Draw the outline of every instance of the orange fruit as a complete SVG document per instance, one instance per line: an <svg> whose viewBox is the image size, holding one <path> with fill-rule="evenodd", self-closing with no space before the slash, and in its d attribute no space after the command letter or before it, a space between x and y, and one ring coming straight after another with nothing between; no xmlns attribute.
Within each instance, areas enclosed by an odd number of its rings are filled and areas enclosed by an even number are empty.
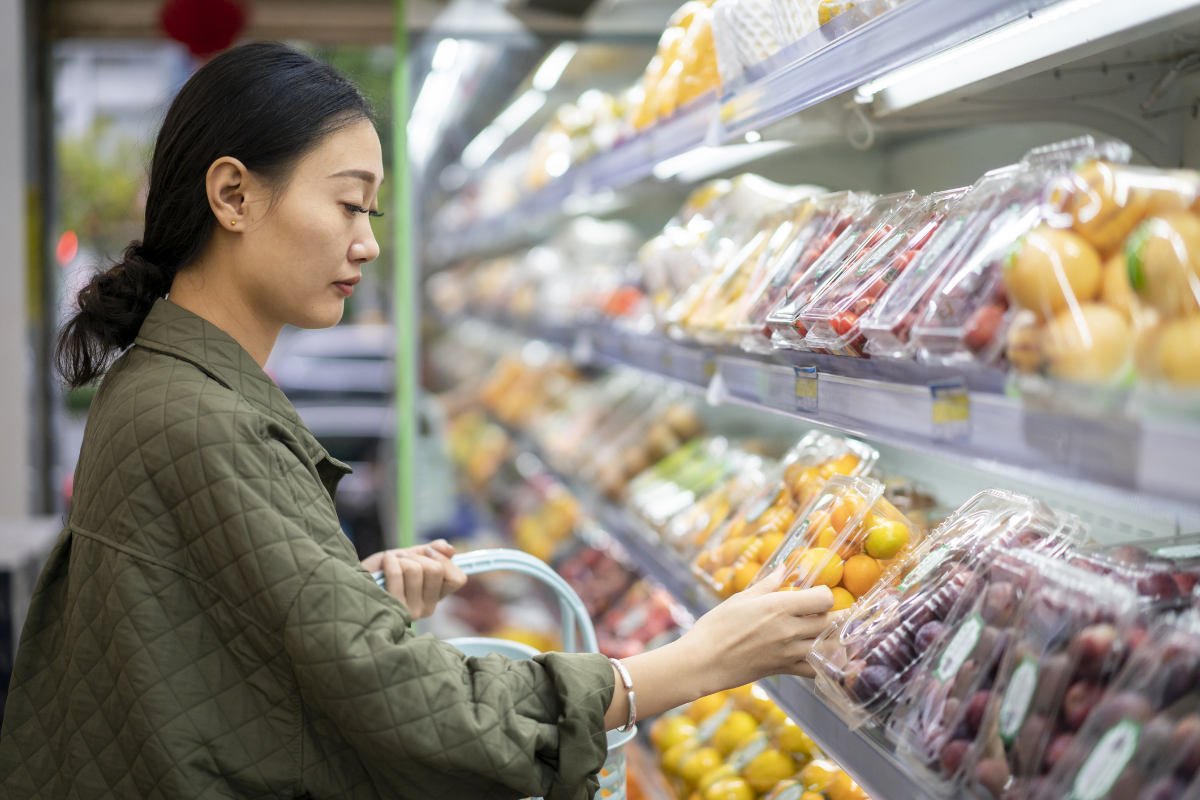
<svg viewBox="0 0 1200 800"><path fill-rule="evenodd" d="M704 800L754 800L756 794L746 781L739 777L720 779L711 784L704 794Z"/></svg>
<svg viewBox="0 0 1200 800"><path fill-rule="evenodd" d="M815 792L824 792L828 791L842 771L832 762L822 759L817 759L802 767L798 777L799 781L807 790Z"/></svg>
<svg viewBox="0 0 1200 800"><path fill-rule="evenodd" d="M860 597L870 590L878 581L882 573L882 568L878 561L868 555L856 555L845 561L842 578L841 585L856 597Z"/></svg>
<svg viewBox="0 0 1200 800"><path fill-rule="evenodd" d="M734 573L734 567L724 566L715 570L712 574L712 579L714 584L719 587L727 586L731 584Z"/></svg>
<svg viewBox="0 0 1200 800"><path fill-rule="evenodd" d="M839 532L829 525L827 525L819 530L812 541L815 546L829 549L833 547L839 536Z"/></svg>
<svg viewBox="0 0 1200 800"><path fill-rule="evenodd" d="M761 569L761 563L752 559L745 561L734 569L732 580L732 587L734 592L739 592L749 587Z"/></svg>
<svg viewBox="0 0 1200 800"><path fill-rule="evenodd" d="M830 513L831 524L839 531L843 531L850 520L862 510L862 500L858 495L846 494L838 499L834 504Z"/></svg>
<svg viewBox="0 0 1200 800"><path fill-rule="evenodd" d="M830 462L829 465L836 474L845 475L852 475L859 465L859 461L858 457L850 453L846 453Z"/></svg>
<svg viewBox="0 0 1200 800"><path fill-rule="evenodd" d="M687 706L683 713L695 723L701 722L724 707L727 699L723 693L714 693L700 698Z"/></svg>
<svg viewBox="0 0 1200 800"><path fill-rule="evenodd" d="M655 747L661 752L669 749L680 742L693 737L696 732L696 726L692 720L682 715L663 716L650 727L650 738Z"/></svg>
<svg viewBox="0 0 1200 800"><path fill-rule="evenodd" d="M843 560L834 552L826 548L815 547L806 550L800 555L798 565L791 581L798 585L810 586L823 585L830 587L836 587L842 580L844 564Z"/></svg>
<svg viewBox="0 0 1200 800"><path fill-rule="evenodd" d="M893 558L908 544L910 537L910 531L904 523L898 521L878 518L872 526L866 529L864 547L868 555L876 558L885 560Z"/></svg>
<svg viewBox="0 0 1200 800"><path fill-rule="evenodd" d="M870 800L865 791L844 771L837 774L832 784L826 791L830 800Z"/></svg>
<svg viewBox="0 0 1200 800"><path fill-rule="evenodd" d="M832 588L833 601L832 611L840 611L851 607L854 603L856 598L851 592L841 586Z"/></svg>
<svg viewBox="0 0 1200 800"><path fill-rule="evenodd" d="M721 766L723 759L720 753L714 747L700 747L690 753L681 760L678 771L679 777L692 786L697 786L703 776Z"/></svg>
<svg viewBox="0 0 1200 800"><path fill-rule="evenodd" d="M747 548L749 544L754 540L749 537L743 536L731 537L722 543L717 554L716 560L723 565L733 565Z"/></svg>
<svg viewBox="0 0 1200 800"><path fill-rule="evenodd" d="M772 532L763 535L760 540L759 557L763 560L769 559L782 545L786 537L784 533L778 532Z"/></svg>

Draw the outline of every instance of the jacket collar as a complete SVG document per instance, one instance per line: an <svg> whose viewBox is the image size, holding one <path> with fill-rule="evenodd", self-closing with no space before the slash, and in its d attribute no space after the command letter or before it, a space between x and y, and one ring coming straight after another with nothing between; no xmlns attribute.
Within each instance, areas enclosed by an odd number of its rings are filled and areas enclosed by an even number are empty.
<svg viewBox="0 0 1200 800"><path fill-rule="evenodd" d="M221 384L238 393L247 401L293 432L315 464L327 461L343 472L350 472L348 467L330 456L304 424L290 401L241 345L221 329L197 315L166 299L157 299L140 329L134 345L173 356L190 363Z"/></svg>

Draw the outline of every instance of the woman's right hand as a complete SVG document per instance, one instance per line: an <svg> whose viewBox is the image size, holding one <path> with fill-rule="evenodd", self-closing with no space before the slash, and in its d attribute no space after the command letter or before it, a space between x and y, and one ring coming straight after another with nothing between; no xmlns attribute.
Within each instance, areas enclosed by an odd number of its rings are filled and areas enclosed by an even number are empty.
<svg viewBox="0 0 1200 800"><path fill-rule="evenodd" d="M807 661L814 640L829 624L828 614L833 604L832 592L824 586L801 590L780 590L785 573L782 567L744 591L731 597L700 618L683 639L690 650L710 665L715 679L722 683L714 691L740 686L771 675L782 674L812 676L813 672Z"/></svg>

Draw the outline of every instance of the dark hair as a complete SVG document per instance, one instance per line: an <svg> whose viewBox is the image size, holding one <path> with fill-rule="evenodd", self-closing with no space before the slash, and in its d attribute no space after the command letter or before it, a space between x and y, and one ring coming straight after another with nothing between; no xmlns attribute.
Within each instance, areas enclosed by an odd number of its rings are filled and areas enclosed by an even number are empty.
<svg viewBox="0 0 1200 800"><path fill-rule="evenodd" d="M213 162L224 155L234 157L278 187L285 182L298 159L317 146L326 135L362 119L375 120L369 104L353 84L323 62L278 43L252 43L226 51L203 66L186 82L169 108L156 142L149 177L143 238L128 245L120 261L95 276L77 295L78 311L61 330L56 351L57 366L69 386L78 387L99 378L116 354L131 345L155 301L167 293L176 274L202 252L212 236L215 220L207 200L206 173Z"/></svg>

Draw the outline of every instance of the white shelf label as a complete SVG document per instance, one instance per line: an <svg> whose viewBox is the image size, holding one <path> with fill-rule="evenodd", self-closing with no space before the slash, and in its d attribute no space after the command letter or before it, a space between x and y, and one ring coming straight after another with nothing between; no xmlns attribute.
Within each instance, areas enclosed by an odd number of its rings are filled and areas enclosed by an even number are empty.
<svg viewBox="0 0 1200 800"><path fill-rule="evenodd" d="M1136 751L1142 727L1129 719L1114 726L1102 737L1080 769L1073 784L1070 800L1101 800L1106 797Z"/></svg>

